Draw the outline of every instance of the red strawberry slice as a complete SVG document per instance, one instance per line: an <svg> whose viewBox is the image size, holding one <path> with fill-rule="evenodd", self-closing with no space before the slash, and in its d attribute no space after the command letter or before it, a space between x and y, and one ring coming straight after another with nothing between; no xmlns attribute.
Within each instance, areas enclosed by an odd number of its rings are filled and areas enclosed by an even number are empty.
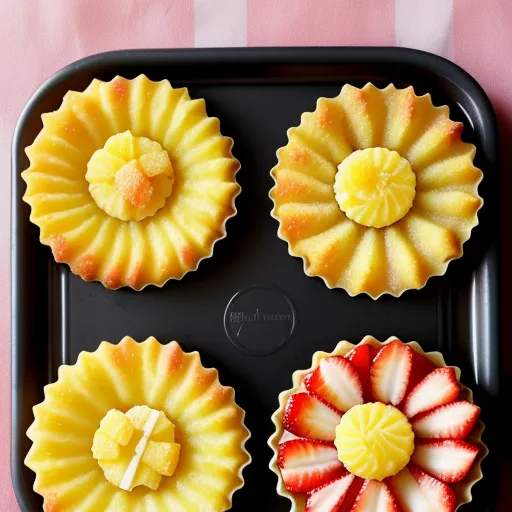
<svg viewBox="0 0 512 512"><path fill-rule="evenodd" d="M346 474L344 476L315 489L307 494L306 501L305 512L338 512L339 508L345 499L348 493L348 491L355 478L352 474Z"/></svg>
<svg viewBox="0 0 512 512"><path fill-rule="evenodd" d="M394 340L382 348L374 360L370 370L370 378L373 396L378 400L384 403L396 405L400 403L404 397L408 384L412 364L413 352L409 347L398 340Z"/></svg>
<svg viewBox="0 0 512 512"><path fill-rule="evenodd" d="M406 394L413 390L416 385L426 376L437 368L435 364L423 355L416 352L413 350L413 358L411 371L409 383L408 388Z"/></svg>
<svg viewBox="0 0 512 512"><path fill-rule="evenodd" d="M381 349L378 347L376 347L372 345L370 346L371 358L372 363L373 361L377 355L380 351Z"/></svg>
<svg viewBox="0 0 512 512"><path fill-rule="evenodd" d="M427 474L412 463L408 468L411 474L418 483L421 489L436 512L454 512L456 504L456 495L452 488L446 484Z"/></svg>
<svg viewBox="0 0 512 512"><path fill-rule="evenodd" d="M312 439L324 441L334 441L335 437L335 430L341 419L341 414L332 407L323 403L307 393L303 392L289 396L285 410L283 423L286 430L297 436Z"/></svg>
<svg viewBox="0 0 512 512"><path fill-rule="evenodd" d="M296 439L284 443L279 446L278 463L285 487L291 492L306 493L341 476L346 470L339 460L335 446L329 443L303 439Z"/></svg>
<svg viewBox="0 0 512 512"><path fill-rule="evenodd" d="M417 440L415 450L412 455L411 460L431 475L445 482L450 483L458 482L465 477L474 461L479 451L477 447L467 442L459 440L444 439L446 440Z"/></svg>
<svg viewBox="0 0 512 512"><path fill-rule="evenodd" d="M309 392L335 407L340 411L344 412L356 405L363 403L363 388L357 372L347 360L341 356L330 356L322 359L316 369L304 378L304 385Z"/></svg>
<svg viewBox="0 0 512 512"><path fill-rule="evenodd" d="M363 397L365 401L371 401L370 374L370 369L372 358L370 345L361 345L351 350L345 357L349 360L352 366L358 374L363 388Z"/></svg>
<svg viewBox="0 0 512 512"><path fill-rule="evenodd" d="M399 509L388 486L384 483L376 480L366 480L355 502L351 512L399 512Z"/></svg>
<svg viewBox="0 0 512 512"><path fill-rule="evenodd" d="M403 512L442 512L434 507L433 509L431 502L409 470L408 466L397 474L387 479L386 482L389 486L398 504Z"/></svg>
<svg viewBox="0 0 512 512"><path fill-rule="evenodd" d="M462 439L468 436L472 429L480 413L480 408L469 402L465 401L458 401L426 411L416 416L411 423L416 437L421 438L443 438Z"/></svg>
<svg viewBox="0 0 512 512"><path fill-rule="evenodd" d="M358 495L360 490L364 484L365 480L361 478L356 476L347 493L341 506L337 512L351 512L356 499Z"/></svg>
<svg viewBox="0 0 512 512"><path fill-rule="evenodd" d="M412 391L405 400L403 409L406 416L410 418L421 412L431 409L438 406L447 404L456 400L460 392L460 385L457 379L453 368L447 367L445 368L438 368L426 376Z"/></svg>

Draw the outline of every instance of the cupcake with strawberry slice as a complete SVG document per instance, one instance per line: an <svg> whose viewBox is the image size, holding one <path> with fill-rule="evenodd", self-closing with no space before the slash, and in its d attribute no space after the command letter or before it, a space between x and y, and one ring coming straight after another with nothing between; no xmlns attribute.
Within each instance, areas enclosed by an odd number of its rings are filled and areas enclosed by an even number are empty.
<svg viewBox="0 0 512 512"><path fill-rule="evenodd" d="M278 493L292 501L292 511L333 512L453 512L460 506L471 501L471 486L482 477L480 463L488 451L481 439L483 425L479 418L480 408L473 403L471 391L460 383L460 369L447 366L439 352L425 353L416 342L405 343L394 337L383 343L367 335L357 347L343 340L332 353L315 352L311 368L293 373L293 388L280 394L280 406L272 418L277 430L268 441L275 454L269 467L278 475Z"/></svg>

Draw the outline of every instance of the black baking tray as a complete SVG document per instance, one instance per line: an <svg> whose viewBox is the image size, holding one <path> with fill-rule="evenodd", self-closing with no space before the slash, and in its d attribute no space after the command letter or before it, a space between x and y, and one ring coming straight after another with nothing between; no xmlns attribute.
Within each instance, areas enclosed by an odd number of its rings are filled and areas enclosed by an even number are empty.
<svg viewBox="0 0 512 512"><path fill-rule="evenodd" d="M32 490L34 474L22 464L30 444L24 433L33 419L31 407L43 399L43 385L55 380L60 363L74 363L80 350L95 350L102 340L118 341L127 334L141 341L151 334L163 342L178 339L185 350L199 350L206 365L218 368L222 384L234 386L238 403L247 411L246 423L253 435L247 445L254 462L244 470L245 486L234 495L233 511L289 511L289 502L276 494L276 477L267 467L272 454L266 443L273 429L270 416L277 407L279 392L290 387L292 371L309 367L313 351L331 351L341 338L356 342L369 333L384 341L390 335L420 342L425 350L442 350L448 363L462 368L463 381L473 389L487 427L484 438L492 453L483 463L484 478L473 490L474 501L463 510L479 512L493 510L497 472L495 442L497 427L496 404L499 392L499 223L497 149L497 131L494 110L482 89L467 73L449 61L424 52L399 48L269 48L265 49L140 50L111 52L89 57L64 68L40 87L23 111L14 136L12 171L12 476L17 499L23 511L41 511L42 500ZM71 274L67 266L54 263L49 249L38 242L38 229L29 222L29 208L21 199L25 188L19 174L28 164L24 151L41 128L40 114L58 108L66 90L83 90L93 78L108 80L119 74L131 79L143 72L152 80L168 79L176 86L188 86L192 97L205 97L209 114L220 118L223 133L235 139L234 153L242 165L237 178L243 190L236 202L238 213L227 225L227 238L218 243L212 256L181 281L168 282L162 289L151 286L138 293L130 290L109 291L99 283L88 283ZM375 301L366 296L351 297L342 290L329 290L320 279L305 276L300 259L289 256L286 244L277 237L277 222L269 216L272 206L268 194L273 182L268 171L276 164L276 150L286 143L286 129L299 124L301 112L314 110L317 97L337 95L345 82L360 86L369 81L380 87L392 82L398 86L413 85L417 93L431 92L435 105L448 104L453 118L464 122L463 139L478 146L476 163L486 175L480 188L485 204L480 214L480 225L475 229L461 259L451 263L447 275L430 279L424 290L407 292L399 298L383 297Z"/></svg>

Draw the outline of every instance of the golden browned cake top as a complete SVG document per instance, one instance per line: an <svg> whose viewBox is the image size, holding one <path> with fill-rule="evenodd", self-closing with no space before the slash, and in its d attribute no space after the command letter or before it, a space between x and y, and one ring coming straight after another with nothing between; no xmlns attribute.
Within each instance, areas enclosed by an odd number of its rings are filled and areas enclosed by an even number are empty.
<svg viewBox="0 0 512 512"><path fill-rule="evenodd" d="M422 288L430 276L445 274L449 261L462 255L462 246L478 222L477 213L482 203L477 189L483 173L472 164L476 147L461 140L463 124L450 120L448 106L434 107L429 94L417 96L411 86L400 90L392 84L381 90L368 83L361 89L346 84L336 98L319 98L315 112L303 113L299 127L288 129L288 144L277 151L278 162L272 171L275 183L270 195L274 202L273 216L279 221L279 236L288 243L290 254L302 258L306 274L321 277L329 288L343 288L351 295L365 293L374 298L387 294L398 296L406 290Z"/></svg>
<svg viewBox="0 0 512 512"><path fill-rule="evenodd" d="M171 510L196 510L223 511L230 508L233 493L243 485L242 469L251 461L244 445L250 434L244 425L244 411L235 404L233 389L220 384L216 370L203 367L197 352L184 353L176 341L162 346L153 336L140 344L126 336L117 346L104 341L95 352L81 352L75 365L60 367L58 381L45 387L45 400L34 408L35 420L26 433L33 443L24 463L36 473L34 490L43 496L46 511L76 511L82 507L109 512L147 507L154 512Z"/></svg>
<svg viewBox="0 0 512 512"><path fill-rule="evenodd" d="M126 285L139 290L148 284L163 285L168 279L180 279L186 273L197 268L200 261L211 256L215 242L226 235L225 223L235 212L234 200L241 189L234 178L240 163L231 155L232 140L220 134L219 119L207 116L204 99L191 99L186 88L174 89L166 79L157 83L141 75L131 81L118 76L109 82L95 80L82 92L68 91L58 111L42 115L43 127L32 145L26 149L31 166L21 174L28 185L23 199L31 206L31 219L40 229L40 242L50 246L57 261L69 264L72 271L86 280L98 280L112 290Z"/></svg>

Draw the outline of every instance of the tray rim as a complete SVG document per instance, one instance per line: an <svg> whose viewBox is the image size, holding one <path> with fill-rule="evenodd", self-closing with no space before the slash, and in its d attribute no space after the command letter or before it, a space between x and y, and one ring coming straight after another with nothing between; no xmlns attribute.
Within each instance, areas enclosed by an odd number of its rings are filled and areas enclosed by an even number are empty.
<svg viewBox="0 0 512 512"><path fill-rule="evenodd" d="M352 63L368 64L377 60L381 63L400 63L404 65L422 69L432 74L440 76L461 88L487 114L480 121L489 144L487 152L491 160L491 172L498 174L495 179L499 181L498 140L498 128L494 109L489 98L480 85L468 72L450 60L425 51L408 48L386 46L336 47L319 46L315 47L259 47L245 48L131 49L107 51L84 57L60 69L40 85L27 102L20 115L14 131L11 148L11 198L10 219L11 249L10 253L11 273L11 441L10 459L11 481L18 504L23 511L30 511L23 488L22 464L17 463L16 455L23 433L19 432L19 416L16 410L19 383L23 380L23 373L19 367L21 359L20 335L17 323L23 306L23 294L18 292L21 269L18 260L19 252L17 240L18 216L17 209L21 200L17 173L18 161L17 152L21 136L34 106L54 87L70 78L75 74L93 67L105 68L128 65L136 65L143 60L145 65L168 65L241 64L289 64ZM483 353L489 355L488 367L492 375L493 387L499 396L502 376L499 361L501 319L500 246L500 217L496 214L498 236L493 238L481 264L480 273L488 288L487 299L481 304L486 310L489 321L485 322L486 335L483 341ZM497 208L499 208L499 185L491 192Z"/></svg>

